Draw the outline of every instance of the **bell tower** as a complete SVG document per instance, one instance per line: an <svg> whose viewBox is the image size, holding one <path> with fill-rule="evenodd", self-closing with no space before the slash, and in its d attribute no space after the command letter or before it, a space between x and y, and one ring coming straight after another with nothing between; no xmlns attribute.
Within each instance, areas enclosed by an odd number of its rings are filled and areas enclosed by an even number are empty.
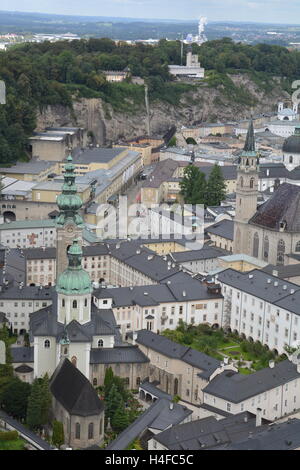
<svg viewBox="0 0 300 470"><path fill-rule="evenodd" d="M57 235L56 270L56 279L58 279L59 275L67 268L68 264L67 252L73 241L76 238L81 246L82 244L82 232L84 225L83 218L77 213L82 206L82 201L77 192L77 188L75 182L75 166L73 163L71 155L69 155L64 168L65 171L62 192L57 198L57 204L60 212L56 221Z"/></svg>
<svg viewBox="0 0 300 470"><path fill-rule="evenodd" d="M251 119L249 126L245 143L244 148L239 160L237 171L236 204L236 213L234 221L234 253L238 253L251 254L251 251L248 226L248 222L255 213L257 209L258 187L259 165L258 155L255 149L255 142L253 122Z"/></svg>
<svg viewBox="0 0 300 470"><path fill-rule="evenodd" d="M90 322L91 318L91 296L93 289L91 280L87 271L82 268L82 249L77 239L74 239L72 245L68 251L68 266L66 270L58 276L56 285L57 299L57 309L58 321L67 325L73 320L75 320L81 324Z"/></svg>

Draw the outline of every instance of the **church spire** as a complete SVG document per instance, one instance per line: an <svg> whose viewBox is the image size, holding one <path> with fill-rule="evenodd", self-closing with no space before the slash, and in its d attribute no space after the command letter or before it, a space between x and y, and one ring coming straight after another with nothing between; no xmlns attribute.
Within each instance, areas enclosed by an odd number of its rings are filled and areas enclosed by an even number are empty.
<svg viewBox="0 0 300 470"><path fill-rule="evenodd" d="M63 226L68 219L76 224L76 225L81 226L83 225L83 221L82 217L78 214L78 210L82 207L82 201L80 197L77 192L77 187L75 183L75 177L76 179L75 170L75 166L73 163L71 154L67 158L67 162L64 168L64 181L62 189L62 193L57 197L57 203L60 213L56 221L58 226Z"/></svg>
<svg viewBox="0 0 300 470"><path fill-rule="evenodd" d="M252 118L251 118L248 129L245 143L244 148L244 152L255 152L255 142L254 129L253 122Z"/></svg>

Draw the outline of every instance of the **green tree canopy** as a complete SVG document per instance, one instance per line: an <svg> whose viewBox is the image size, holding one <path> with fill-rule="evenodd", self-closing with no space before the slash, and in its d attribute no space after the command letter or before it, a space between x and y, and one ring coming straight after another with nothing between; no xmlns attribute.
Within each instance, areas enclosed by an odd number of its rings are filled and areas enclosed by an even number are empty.
<svg viewBox="0 0 300 470"><path fill-rule="evenodd" d="M64 444L64 432L63 423L59 421L55 420L54 419L52 426L52 432L53 430L52 437L52 442L57 448L61 448L59 447Z"/></svg>
<svg viewBox="0 0 300 470"><path fill-rule="evenodd" d="M224 200L226 196L226 184L223 177L221 169L219 165L215 164L209 176L207 183L207 187L206 206L219 206L222 200Z"/></svg>
<svg viewBox="0 0 300 470"><path fill-rule="evenodd" d="M205 204L206 200L206 196L207 186L205 176L199 169L199 168L193 165L190 165L185 168L184 173L184 177L180 183L181 193L183 197L186 204Z"/></svg>
<svg viewBox="0 0 300 470"><path fill-rule="evenodd" d="M0 398L0 402L2 407L7 413L16 418L21 420L25 419L27 410L27 403L31 388L30 384L26 383L22 381L17 377L11 377L4 386Z"/></svg>

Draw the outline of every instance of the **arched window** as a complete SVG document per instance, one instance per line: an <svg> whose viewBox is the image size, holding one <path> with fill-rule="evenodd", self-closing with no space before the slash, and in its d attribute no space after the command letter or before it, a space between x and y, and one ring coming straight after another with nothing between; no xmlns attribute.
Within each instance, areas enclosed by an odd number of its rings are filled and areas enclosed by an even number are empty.
<svg viewBox="0 0 300 470"><path fill-rule="evenodd" d="M250 181L250 189L253 189L254 187L254 178L251 178Z"/></svg>
<svg viewBox="0 0 300 470"><path fill-rule="evenodd" d="M77 359L74 355L71 359L72 364L76 367L77 367Z"/></svg>
<svg viewBox="0 0 300 470"><path fill-rule="evenodd" d="M64 349L64 355L67 355L68 353L68 349L66 346Z"/></svg>
<svg viewBox="0 0 300 470"><path fill-rule="evenodd" d="M263 251L263 255L264 261L268 261L269 253L269 240L268 236L265 236L264 241Z"/></svg>
<svg viewBox="0 0 300 470"><path fill-rule="evenodd" d="M65 307L65 299L62 299L62 307Z"/></svg>
<svg viewBox="0 0 300 470"><path fill-rule="evenodd" d="M76 423L75 426L75 437L76 439L80 439L80 423Z"/></svg>
<svg viewBox="0 0 300 470"><path fill-rule="evenodd" d="M100 339L98 341L98 347L103 347L103 341L104 340Z"/></svg>
<svg viewBox="0 0 300 470"><path fill-rule="evenodd" d="M97 378L94 378L93 381L93 385L96 386L97 386Z"/></svg>
<svg viewBox="0 0 300 470"><path fill-rule="evenodd" d="M73 300L72 306L74 307L72 308L77 308L77 300Z"/></svg>
<svg viewBox="0 0 300 470"><path fill-rule="evenodd" d="M88 439L93 439L94 435L94 423L89 423L88 428Z"/></svg>
<svg viewBox="0 0 300 470"><path fill-rule="evenodd" d="M289 163L292 164L293 162L293 156L290 156L289 159Z"/></svg>
<svg viewBox="0 0 300 470"><path fill-rule="evenodd" d="M46 348L50 348L50 340L46 339L44 342L44 347Z"/></svg>
<svg viewBox="0 0 300 470"><path fill-rule="evenodd" d="M253 245L253 257L258 258L259 252L259 236L257 232L254 234Z"/></svg>
<svg viewBox="0 0 300 470"><path fill-rule="evenodd" d="M174 395L177 395L178 393L178 380L179 379L175 378L174 383Z"/></svg>
<svg viewBox="0 0 300 470"><path fill-rule="evenodd" d="M298 252L300 252L300 241L298 241L296 245L295 251Z"/></svg>
<svg viewBox="0 0 300 470"><path fill-rule="evenodd" d="M284 264L285 245L285 244L284 240L280 239L282 240L279 240L277 248L277 265L281 265Z"/></svg>

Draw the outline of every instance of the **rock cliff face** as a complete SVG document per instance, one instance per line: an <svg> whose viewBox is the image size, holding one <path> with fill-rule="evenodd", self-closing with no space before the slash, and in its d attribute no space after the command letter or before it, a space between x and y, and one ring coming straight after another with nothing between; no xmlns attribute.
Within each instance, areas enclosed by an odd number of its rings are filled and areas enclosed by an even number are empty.
<svg viewBox="0 0 300 470"><path fill-rule="evenodd" d="M255 98L256 104L252 107L241 104L227 97L222 88L215 89L204 86L183 94L179 106L173 106L164 102L150 102L150 119L151 135L160 134L165 132L174 124L179 130L181 126L188 126L200 121L221 122L249 118L251 114L255 114L276 111L278 102L289 95L278 85L274 85L267 93L263 91L245 75L235 75L230 77L237 87L243 87L251 97ZM58 105L49 106L37 115L37 132L48 126L80 126L92 131L97 142L102 145L122 139L129 139L146 133L146 109L144 103L136 114L115 112L112 106L99 99L82 99L73 102L73 110Z"/></svg>

